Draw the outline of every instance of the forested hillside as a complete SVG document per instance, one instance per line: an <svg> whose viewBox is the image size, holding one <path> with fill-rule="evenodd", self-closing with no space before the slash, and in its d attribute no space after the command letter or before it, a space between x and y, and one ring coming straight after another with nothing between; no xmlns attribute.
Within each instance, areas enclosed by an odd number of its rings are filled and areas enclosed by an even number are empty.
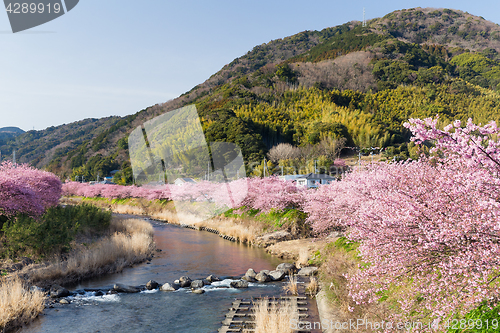
<svg viewBox="0 0 500 333"><path fill-rule="evenodd" d="M499 119L500 95L500 26L459 10L416 8L398 11L368 22L366 27L355 21L320 31L308 31L260 45L224 67L206 81L174 100L147 108L131 116L87 120L42 131L30 131L7 142L0 142L0 150L7 155L16 149L21 160L54 172L63 177L83 175L90 179L105 175L114 169L122 169L116 180L124 183L132 181L127 148L127 137L130 132L153 117L188 104L196 105L207 141L228 141L240 145L247 163L261 160L271 148L280 143L287 143L297 146L318 145L323 141L345 139L347 145L361 147L394 147L386 151L398 151L409 140L409 134L402 124L412 117L440 116L443 122L472 118L477 124ZM402 153L402 158L408 158L410 153Z"/></svg>
<svg viewBox="0 0 500 333"><path fill-rule="evenodd" d="M16 127L2 127L4 128L0 128L0 144L3 142L7 141L9 139L17 136L25 132L21 129Z"/></svg>

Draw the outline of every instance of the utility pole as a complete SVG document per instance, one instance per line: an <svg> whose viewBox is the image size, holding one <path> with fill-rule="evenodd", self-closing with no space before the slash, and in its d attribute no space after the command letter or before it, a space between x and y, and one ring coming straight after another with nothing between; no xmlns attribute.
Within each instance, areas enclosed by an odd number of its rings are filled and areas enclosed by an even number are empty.
<svg viewBox="0 0 500 333"><path fill-rule="evenodd" d="M363 6L363 21L362 26L365 27L366 27L366 22L365 13L365 9Z"/></svg>
<svg viewBox="0 0 500 333"><path fill-rule="evenodd" d="M16 162L16 153L14 149L13 151L13 163L15 166Z"/></svg>
<svg viewBox="0 0 500 333"><path fill-rule="evenodd" d="M361 155L362 157L361 153L361 149L358 154L358 171L360 171L361 163L360 165L361 159Z"/></svg>

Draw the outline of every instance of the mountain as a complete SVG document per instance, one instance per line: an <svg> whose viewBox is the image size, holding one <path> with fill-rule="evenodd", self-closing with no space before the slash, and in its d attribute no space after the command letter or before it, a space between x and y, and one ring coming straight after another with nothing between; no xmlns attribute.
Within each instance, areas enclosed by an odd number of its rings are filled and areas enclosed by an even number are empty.
<svg viewBox="0 0 500 333"><path fill-rule="evenodd" d="M0 128L0 144L4 141L10 138L12 138L22 134L25 133L22 129L15 127L2 127L4 128Z"/></svg>
<svg viewBox="0 0 500 333"><path fill-rule="evenodd" d="M57 173L62 177L85 174L88 180L121 168L123 181L130 181L131 173L127 147L127 135L153 117L189 104L196 105L207 141L229 141L239 145L247 163L260 161L271 147L284 142L313 148L326 138L345 137L349 146L368 147L385 147L404 158L410 155L409 134L402 124L410 117L423 117L439 115L443 123L456 119L466 120L472 117L477 123L500 119L500 25L458 10L423 8L411 8L397 11L367 22L366 26L356 21L318 31L306 31L257 46L246 54L234 60L204 82L173 100L146 108L131 116L89 119L40 131L30 131L0 144L0 151L8 153L16 148L20 160Z"/></svg>

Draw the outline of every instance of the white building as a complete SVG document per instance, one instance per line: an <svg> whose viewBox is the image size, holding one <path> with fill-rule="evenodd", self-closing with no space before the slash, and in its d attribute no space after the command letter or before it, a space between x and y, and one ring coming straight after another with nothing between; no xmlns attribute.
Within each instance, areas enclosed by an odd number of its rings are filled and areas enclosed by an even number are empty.
<svg viewBox="0 0 500 333"><path fill-rule="evenodd" d="M337 178L331 176L326 174L320 174L308 173L310 174L302 175L296 175L295 181L297 186L304 186L308 188L316 188L320 185L325 185L337 180Z"/></svg>

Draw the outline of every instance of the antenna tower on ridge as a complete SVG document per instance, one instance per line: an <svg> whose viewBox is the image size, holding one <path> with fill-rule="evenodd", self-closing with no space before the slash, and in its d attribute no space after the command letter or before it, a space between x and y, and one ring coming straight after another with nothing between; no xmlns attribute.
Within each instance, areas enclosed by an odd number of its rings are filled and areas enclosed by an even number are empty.
<svg viewBox="0 0 500 333"><path fill-rule="evenodd" d="M363 21L362 26L365 27L366 27L365 11L365 10L364 6L363 9Z"/></svg>

